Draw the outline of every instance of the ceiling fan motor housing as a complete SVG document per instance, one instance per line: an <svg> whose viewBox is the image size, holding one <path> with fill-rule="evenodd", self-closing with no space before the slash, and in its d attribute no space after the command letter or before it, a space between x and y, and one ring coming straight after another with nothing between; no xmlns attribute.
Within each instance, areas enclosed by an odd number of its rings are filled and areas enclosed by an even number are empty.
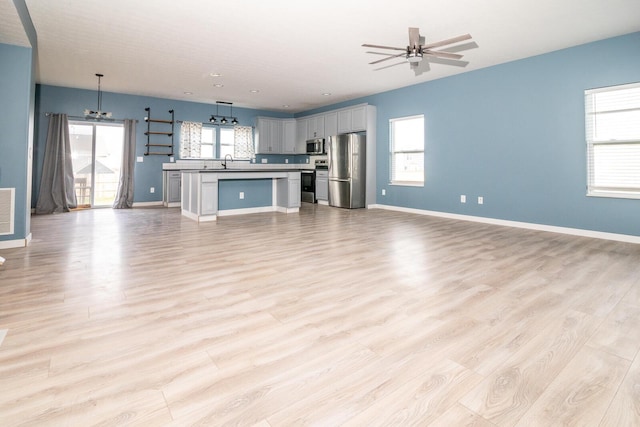
<svg viewBox="0 0 640 427"><path fill-rule="evenodd" d="M414 45L413 47L407 45L406 59L411 63L417 63L421 61L423 57L422 46L418 46Z"/></svg>

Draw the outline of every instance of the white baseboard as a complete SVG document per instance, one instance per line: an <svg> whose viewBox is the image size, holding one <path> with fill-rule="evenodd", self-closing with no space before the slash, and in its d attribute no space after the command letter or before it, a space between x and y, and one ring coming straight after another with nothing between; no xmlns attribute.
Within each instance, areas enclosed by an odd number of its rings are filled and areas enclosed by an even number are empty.
<svg viewBox="0 0 640 427"><path fill-rule="evenodd" d="M32 235L30 232L25 239L20 239L0 241L0 249L5 249L18 248L25 247L29 245L32 239Z"/></svg>
<svg viewBox="0 0 640 427"><path fill-rule="evenodd" d="M159 206L163 206L163 202L161 201L154 201L152 202L134 202L133 205L134 208L139 207Z"/></svg>
<svg viewBox="0 0 640 427"><path fill-rule="evenodd" d="M320 205L322 205L329 206L329 202L325 200L317 200L317 204Z"/></svg>
<svg viewBox="0 0 640 427"><path fill-rule="evenodd" d="M555 226L522 222L482 217L450 213L417 209L379 204L368 205L368 209L380 209L431 216L490 224L495 225L513 227L541 231L573 235L577 236L594 238L624 242L629 243L640 244L640 236L603 232L590 230Z"/></svg>
<svg viewBox="0 0 640 427"><path fill-rule="evenodd" d="M219 210L218 212L218 216L227 216L238 215L259 213L272 212L276 211L277 206L262 206L264 207L243 208L239 209L235 209Z"/></svg>

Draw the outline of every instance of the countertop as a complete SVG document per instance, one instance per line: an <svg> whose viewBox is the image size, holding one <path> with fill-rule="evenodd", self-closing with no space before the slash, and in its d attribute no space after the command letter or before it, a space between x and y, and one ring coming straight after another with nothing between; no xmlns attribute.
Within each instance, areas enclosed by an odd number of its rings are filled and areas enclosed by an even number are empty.
<svg viewBox="0 0 640 427"><path fill-rule="evenodd" d="M228 162L226 170L222 165L222 161L212 160L210 161L195 161L168 163L163 163L163 170L201 171L202 172L221 172L240 171L244 172L255 171L280 171L303 170L311 170L315 169L314 164L274 163L262 163L236 162Z"/></svg>

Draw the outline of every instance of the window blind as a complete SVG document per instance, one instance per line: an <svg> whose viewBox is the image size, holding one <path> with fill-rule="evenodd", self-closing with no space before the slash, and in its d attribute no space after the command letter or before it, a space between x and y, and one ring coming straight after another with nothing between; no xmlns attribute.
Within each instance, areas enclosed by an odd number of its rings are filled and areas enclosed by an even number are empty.
<svg viewBox="0 0 640 427"><path fill-rule="evenodd" d="M587 194L593 196L640 198L640 83L595 89L585 91L585 115L587 154Z"/></svg>
<svg viewBox="0 0 640 427"><path fill-rule="evenodd" d="M390 180L392 184L420 185L424 184L424 117L421 115L390 120Z"/></svg>

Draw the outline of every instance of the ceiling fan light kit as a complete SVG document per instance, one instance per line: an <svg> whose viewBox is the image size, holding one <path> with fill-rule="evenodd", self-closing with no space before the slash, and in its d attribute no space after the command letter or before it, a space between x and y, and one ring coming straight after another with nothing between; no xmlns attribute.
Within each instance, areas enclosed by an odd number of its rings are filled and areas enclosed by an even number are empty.
<svg viewBox="0 0 640 427"><path fill-rule="evenodd" d="M377 64L392 59L404 56L407 61L415 71L417 67L422 60L424 56L454 60L459 60L464 56L456 53L438 50L434 50L434 48L445 46L471 39L471 35L467 34L436 42L426 44L424 37L419 34L419 29L415 27L409 27L409 44L405 48L379 45L363 44L363 47L401 51L402 53L395 54L379 52L367 52L369 53L387 55L382 59L370 62L369 65Z"/></svg>

